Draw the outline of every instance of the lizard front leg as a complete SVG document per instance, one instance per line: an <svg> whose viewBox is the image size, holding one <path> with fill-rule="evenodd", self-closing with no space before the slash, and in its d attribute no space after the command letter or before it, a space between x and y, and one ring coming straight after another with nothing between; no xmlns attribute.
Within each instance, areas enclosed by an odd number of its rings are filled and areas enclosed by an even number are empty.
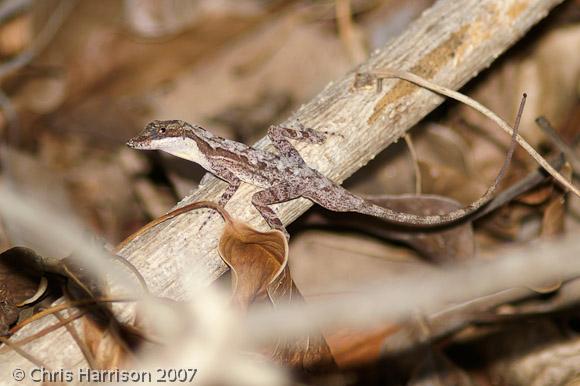
<svg viewBox="0 0 580 386"><path fill-rule="evenodd" d="M268 136L275 148L279 151L281 155L299 164L304 164L304 161L298 152L288 140L289 139L293 139L315 144L322 144L326 139L327 134L323 132L303 127L301 124L299 128L290 128L277 125L271 125L268 130Z"/></svg>
<svg viewBox="0 0 580 386"><path fill-rule="evenodd" d="M218 201L218 204L223 207L228 203L231 198L239 188L241 181L237 178L235 182L229 182L229 184L225 191L222 194Z"/></svg>
<svg viewBox="0 0 580 386"><path fill-rule="evenodd" d="M229 185L222 194L218 201L218 205L225 208L225 206L238 189L241 183L241 181L236 177L233 174L229 173L226 181ZM215 211L211 211L207 216L205 220L199 228L197 232L200 232L215 214ZM205 179L205 175L202 180Z"/></svg>
<svg viewBox="0 0 580 386"><path fill-rule="evenodd" d="M271 228L282 231L289 240L289 235L280 219L278 217L276 213L269 205L288 201L300 197L301 193L299 186L281 185L277 185L268 189L256 192L252 197L252 203L262 216Z"/></svg>

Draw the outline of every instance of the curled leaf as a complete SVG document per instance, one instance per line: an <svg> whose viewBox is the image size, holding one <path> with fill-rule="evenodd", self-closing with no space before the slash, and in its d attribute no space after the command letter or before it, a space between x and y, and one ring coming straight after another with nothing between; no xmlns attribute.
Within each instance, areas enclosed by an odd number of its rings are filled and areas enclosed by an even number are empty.
<svg viewBox="0 0 580 386"><path fill-rule="evenodd" d="M304 300L292 280L288 264L288 247L287 240L284 234L277 230L262 232L256 230L243 223L228 218L218 248L219 254L232 271L232 285L233 289L232 302L238 309L245 310L252 304L259 301L268 301L275 307L280 304ZM334 362L327 343L321 334L315 334L295 339L280 339L275 345L270 355L274 360L290 367L306 369L310 371L334 366Z"/></svg>
<svg viewBox="0 0 580 386"><path fill-rule="evenodd" d="M5 251L0 254L0 334L5 333L8 329L18 318L20 311L17 305L23 305L30 299L34 298L38 288L41 272L35 269L34 265L29 262L38 260L38 255L31 249L20 247L14 247Z"/></svg>
<svg viewBox="0 0 580 386"><path fill-rule="evenodd" d="M286 238L282 232L275 230L264 232L257 231L243 223L233 220L227 222L219 242L218 251L223 260L232 269L233 293L232 302L239 308L244 310L252 303L258 300L264 300L267 295L274 305L278 298L289 297L292 285L291 277L287 271L288 249Z"/></svg>
<svg viewBox="0 0 580 386"><path fill-rule="evenodd" d="M39 300L45 293L48 287L48 282L47 277L43 276L40 278L40 282L36 291L34 295L27 299L15 305L18 307L22 307L27 305L32 304Z"/></svg>

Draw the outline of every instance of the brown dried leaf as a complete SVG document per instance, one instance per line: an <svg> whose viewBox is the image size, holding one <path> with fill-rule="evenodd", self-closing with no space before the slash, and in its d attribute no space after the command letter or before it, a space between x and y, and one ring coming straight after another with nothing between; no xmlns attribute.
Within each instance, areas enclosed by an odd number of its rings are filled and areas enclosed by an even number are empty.
<svg viewBox="0 0 580 386"><path fill-rule="evenodd" d="M562 194L558 194L550 200L545 210L542 222L542 237L549 238L555 237L563 234L564 232L565 199Z"/></svg>
<svg viewBox="0 0 580 386"><path fill-rule="evenodd" d="M233 220L226 224L218 246L219 254L232 271L233 296L232 301L237 307L243 310L247 309L249 305L258 300L263 300L268 294L275 305L277 297L287 297L291 287L291 279L289 274L284 272L287 268L287 253L288 247L286 239L282 232L275 230L267 232L259 232L243 223ZM273 295L268 293L268 289L272 284Z"/></svg>
<svg viewBox="0 0 580 386"><path fill-rule="evenodd" d="M226 218L226 224L218 248L221 257L232 270L232 285L233 289L232 302L238 309L245 310L252 304L258 301L269 300L273 306L294 301L303 301L302 296L297 289L292 280L288 265L288 245L287 240L283 233L277 230L265 232L260 232L241 222ZM273 359L286 365L310 370L333 365L334 363L330 350L321 334L294 339L281 340L275 346L271 354Z"/></svg>
<svg viewBox="0 0 580 386"><path fill-rule="evenodd" d="M533 190L528 193L524 194L517 198L517 201L527 205L539 205L543 203L550 198L552 194L554 186L553 184L549 184L537 189Z"/></svg>
<svg viewBox="0 0 580 386"><path fill-rule="evenodd" d="M95 366L100 369L111 369L121 367L127 356L127 352L123 346L119 344L119 340L100 326L92 319L84 317L82 318L84 341L88 348L90 353L94 359Z"/></svg>
<svg viewBox="0 0 580 386"><path fill-rule="evenodd" d="M6 334L10 326L18 320L19 311L15 304L11 298L11 295L6 285L2 280L0 283L0 335Z"/></svg>
<svg viewBox="0 0 580 386"><path fill-rule="evenodd" d="M315 371L328 370L335 367L335 363L334 358L326 341L322 334L311 334L310 336L306 336L295 338L280 339L275 346L270 356L276 361L294 368L299 368L310 371ZM283 300L289 301L291 296L294 302L304 302L303 297L293 283L290 291L286 292L287 297ZM287 267L284 271L288 278L291 276Z"/></svg>
<svg viewBox="0 0 580 386"><path fill-rule="evenodd" d="M374 362L380 359L384 344L385 339L399 328L395 325L385 325L374 328L364 330L344 329L325 334L329 345L332 349L333 355L339 368L347 368Z"/></svg>
<svg viewBox="0 0 580 386"><path fill-rule="evenodd" d="M16 305L25 301L33 296L36 292L39 284L40 276L40 272L35 272L23 264L23 260L27 260L31 256L36 256L35 252L27 248L15 247L0 253L0 334L5 333L8 329L8 327L17 321L20 311Z"/></svg>
<svg viewBox="0 0 580 386"><path fill-rule="evenodd" d="M118 368L131 352L138 347L143 340L143 335L129 323L121 322L114 313L111 304L96 302L92 304L79 305L85 315L82 319L84 342L77 342L85 346L83 352L92 358L92 364L98 368ZM65 293L70 299L81 301L106 297L109 292L104 278L96 276L90 269L83 264L82 260L69 257L57 261L55 265L50 270L68 278Z"/></svg>
<svg viewBox="0 0 580 386"><path fill-rule="evenodd" d="M552 196L543 213L542 224L541 237L546 239L558 237L564 233L564 223L566 211L566 201L565 194L561 189L557 189ZM562 284L562 280L553 280L551 281L546 281L529 287L533 290L540 293L549 293L558 290ZM561 173L571 180L572 174L572 169L570 164L565 164Z"/></svg>
<svg viewBox="0 0 580 386"><path fill-rule="evenodd" d="M580 340L576 334L551 320L542 319L531 323L518 323L484 341L484 346L480 351L482 359L489 363L487 371L494 384L516 386L544 385L557 386L568 386L577 384L580 365Z"/></svg>
<svg viewBox="0 0 580 386"><path fill-rule="evenodd" d="M461 202L472 202L477 198L484 185L481 182L482 178L477 179L461 170L457 170L447 165L437 162L428 162L420 160L418 163L421 172L423 192L448 197Z"/></svg>
<svg viewBox="0 0 580 386"><path fill-rule="evenodd" d="M552 238L564 234L564 222L566 209L565 202L566 204L565 194L562 190L558 189L552 196L544 212L541 235L544 238ZM572 177L572 170L570 164L565 164L563 168L562 172L570 181Z"/></svg>
<svg viewBox="0 0 580 386"><path fill-rule="evenodd" d="M21 52L29 45L32 38L32 18L30 14L25 14L3 23L0 28L0 57L4 58L13 56Z"/></svg>

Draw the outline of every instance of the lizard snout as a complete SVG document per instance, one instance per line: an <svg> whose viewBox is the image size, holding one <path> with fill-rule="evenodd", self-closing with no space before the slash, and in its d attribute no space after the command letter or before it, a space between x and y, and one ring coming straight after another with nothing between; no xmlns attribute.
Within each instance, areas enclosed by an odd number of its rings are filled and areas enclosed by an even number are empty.
<svg viewBox="0 0 580 386"><path fill-rule="evenodd" d="M134 139L130 139L130 140L126 142L126 145L131 148L136 148L136 143L132 140Z"/></svg>
<svg viewBox="0 0 580 386"><path fill-rule="evenodd" d="M127 146L134 149L145 149L147 148L150 141L149 139L142 135L135 136L137 137L132 138L128 141L126 143Z"/></svg>

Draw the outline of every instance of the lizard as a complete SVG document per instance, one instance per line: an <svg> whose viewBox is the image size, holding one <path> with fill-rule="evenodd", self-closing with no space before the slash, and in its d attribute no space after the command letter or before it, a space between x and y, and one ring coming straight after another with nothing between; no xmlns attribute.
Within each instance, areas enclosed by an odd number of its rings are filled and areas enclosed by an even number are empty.
<svg viewBox="0 0 580 386"><path fill-rule="evenodd" d="M309 167L289 139L304 141L311 144L322 144L330 133L307 128L299 123L296 128L273 124L268 130L268 136L278 153L260 149L214 135L209 131L198 125L193 125L181 120L156 120L149 123L141 133L128 141L127 145L133 149L148 150L161 150L173 155L196 163L215 176L229 184L217 204L224 207L243 182L261 188L252 197L251 202L271 228L280 230L288 237L283 224L270 205L304 197L325 208L337 212L355 212L378 217L392 224L406 226L434 228L452 224L467 217L489 202L509 166L515 147L519 122L525 102L524 94L513 131L511 143L503 165L494 182L480 198L471 204L445 214L431 215L419 215L399 212L376 205L350 192L334 182L315 169Z"/></svg>

